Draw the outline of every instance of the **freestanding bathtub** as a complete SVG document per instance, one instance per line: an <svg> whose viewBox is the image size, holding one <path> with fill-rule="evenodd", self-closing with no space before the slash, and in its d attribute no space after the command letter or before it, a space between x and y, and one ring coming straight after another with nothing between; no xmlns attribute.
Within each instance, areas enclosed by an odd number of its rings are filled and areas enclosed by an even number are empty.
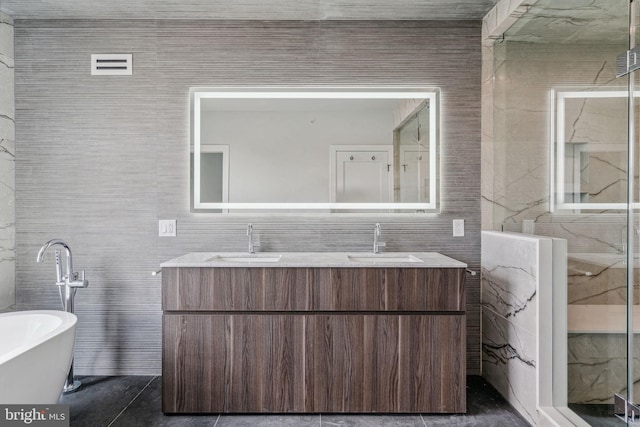
<svg viewBox="0 0 640 427"><path fill-rule="evenodd" d="M0 314L0 404L54 404L58 402L72 361L77 317L73 314L62 311L38 310L40 311L22 311Z"/></svg>

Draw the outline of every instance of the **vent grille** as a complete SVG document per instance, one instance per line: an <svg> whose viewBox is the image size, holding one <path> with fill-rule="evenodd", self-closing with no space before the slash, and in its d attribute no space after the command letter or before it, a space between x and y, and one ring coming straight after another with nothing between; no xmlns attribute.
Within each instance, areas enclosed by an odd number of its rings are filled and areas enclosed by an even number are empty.
<svg viewBox="0 0 640 427"><path fill-rule="evenodd" d="M132 54L91 54L91 75L132 75L133 73Z"/></svg>

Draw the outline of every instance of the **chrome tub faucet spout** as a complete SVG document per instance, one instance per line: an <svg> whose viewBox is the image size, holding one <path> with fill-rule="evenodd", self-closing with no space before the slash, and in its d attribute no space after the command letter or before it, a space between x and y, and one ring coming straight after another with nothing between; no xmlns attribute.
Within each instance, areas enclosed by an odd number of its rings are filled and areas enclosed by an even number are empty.
<svg viewBox="0 0 640 427"><path fill-rule="evenodd" d="M73 263L71 250L68 244L59 239L51 239L44 244L39 251L36 260L38 262L43 262L45 253L48 248L52 246L60 246L65 250L66 260L66 271L63 276L60 261L60 250L55 250L56 272L56 284L59 286L67 286L71 288L84 288L88 286L88 282L85 278L85 273L83 270L80 277L78 273L73 271ZM71 307L67 307L66 301L63 300L64 309L67 311L71 311Z"/></svg>
<svg viewBox="0 0 640 427"><path fill-rule="evenodd" d="M60 246L65 250L66 260L66 271L63 276L61 264L61 250L55 249L56 277L56 284L58 288L64 312L74 313L74 301L76 292L78 288L87 288L88 282L85 278L85 273L83 269L81 276L73 270L72 252L68 244L59 239L51 239L44 244L40 249L35 260L39 263L43 262L45 253L49 247L56 246ZM63 390L66 393L72 392L78 389L81 385L80 380L75 380L73 370L73 361L72 363Z"/></svg>

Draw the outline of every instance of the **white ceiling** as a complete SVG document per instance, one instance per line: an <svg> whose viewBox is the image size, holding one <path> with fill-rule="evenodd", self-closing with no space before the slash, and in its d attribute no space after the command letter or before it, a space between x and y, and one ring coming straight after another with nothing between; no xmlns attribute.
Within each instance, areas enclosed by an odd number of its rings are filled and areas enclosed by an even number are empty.
<svg viewBox="0 0 640 427"><path fill-rule="evenodd" d="M480 20L499 0L0 0L0 9L15 19L211 19L234 20Z"/></svg>

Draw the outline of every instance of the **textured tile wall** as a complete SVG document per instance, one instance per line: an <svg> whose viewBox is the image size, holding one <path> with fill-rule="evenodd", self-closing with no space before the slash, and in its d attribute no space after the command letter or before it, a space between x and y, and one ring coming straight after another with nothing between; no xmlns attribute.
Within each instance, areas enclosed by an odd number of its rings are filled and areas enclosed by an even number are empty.
<svg viewBox="0 0 640 427"><path fill-rule="evenodd" d="M14 31L13 20L7 15L0 13L0 311L9 309L15 304L15 130L14 119L15 115L14 102Z"/></svg>
<svg viewBox="0 0 640 427"><path fill-rule="evenodd" d="M80 318L75 366L78 373L156 374L160 368L160 279L149 274L161 262L190 251L245 251L245 225L251 221L265 251L370 251L374 222L381 222L387 251L438 251L461 260L477 270L480 262L480 22L263 22L223 21L16 21L16 59L17 303L19 308L57 308L52 256L43 264L35 264L35 256L42 242L57 236L70 242L77 268L87 270L90 288L78 291L77 312ZM189 213L189 87L219 85L424 85L442 88L441 213L437 215L262 215L254 214L210 215ZM479 278L467 277L468 373L480 373L480 311ZM134 53L134 74L130 77L90 77L89 72L90 53ZM157 238L157 219L178 219L177 238ZM452 239L451 219L465 218L466 236Z"/></svg>

